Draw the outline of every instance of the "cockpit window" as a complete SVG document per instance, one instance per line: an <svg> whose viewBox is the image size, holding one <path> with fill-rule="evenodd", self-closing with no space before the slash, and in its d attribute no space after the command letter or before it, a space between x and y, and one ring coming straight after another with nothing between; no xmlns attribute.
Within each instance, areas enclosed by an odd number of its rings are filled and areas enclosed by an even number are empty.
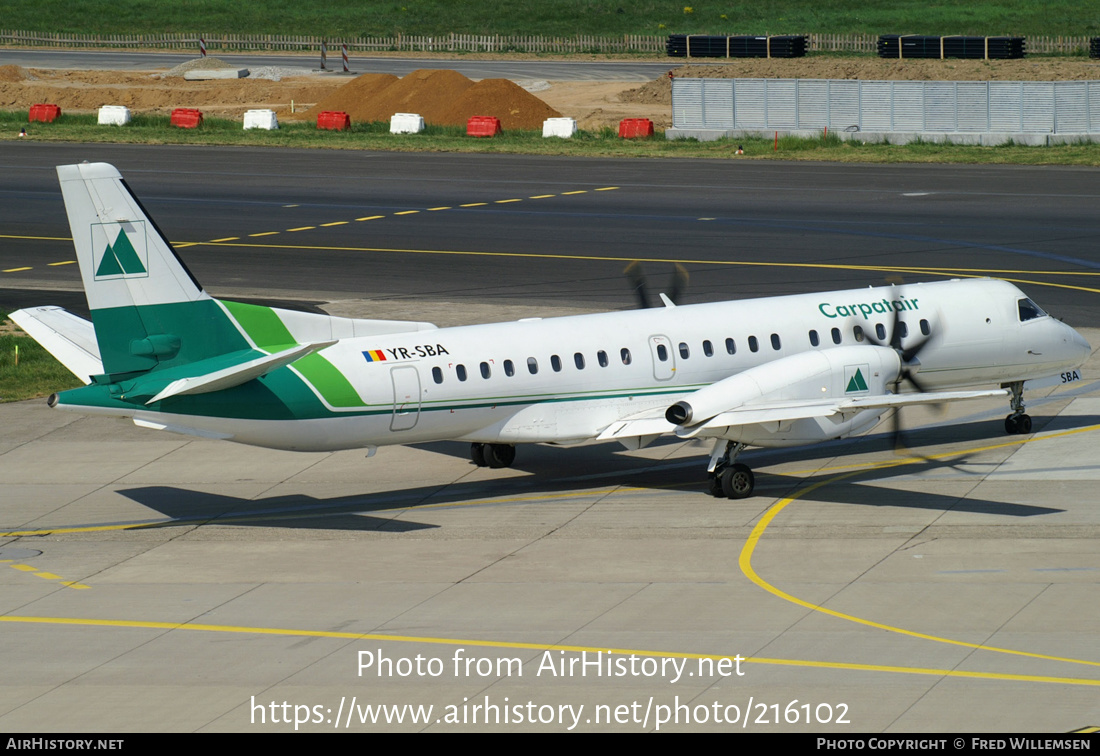
<svg viewBox="0 0 1100 756"><path fill-rule="evenodd" d="M1019 321L1023 322L1048 315L1036 304L1028 298L1018 300Z"/></svg>

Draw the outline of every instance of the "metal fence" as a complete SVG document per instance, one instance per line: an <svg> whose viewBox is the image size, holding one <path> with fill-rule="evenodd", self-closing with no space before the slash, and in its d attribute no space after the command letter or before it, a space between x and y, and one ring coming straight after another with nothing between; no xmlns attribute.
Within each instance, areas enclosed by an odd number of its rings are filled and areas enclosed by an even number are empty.
<svg viewBox="0 0 1100 756"><path fill-rule="evenodd" d="M679 129L823 129L880 132L929 132L1100 133L1100 81L1037 82L1025 81L954 82L948 81L880 81L781 79L683 79L674 79L672 90L673 127Z"/></svg>

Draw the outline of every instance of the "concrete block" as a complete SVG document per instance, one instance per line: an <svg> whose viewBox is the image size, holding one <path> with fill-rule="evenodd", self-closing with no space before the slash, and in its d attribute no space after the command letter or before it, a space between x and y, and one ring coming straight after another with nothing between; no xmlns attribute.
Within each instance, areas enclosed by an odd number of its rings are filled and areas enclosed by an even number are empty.
<svg viewBox="0 0 1100 756"><path fill-rule="evenodd" d="M214 69L200 70L196 69L184 73L184 79L188 81L217 80L215 79L237 79L246 77L250 74L249 69Z"/></svg>

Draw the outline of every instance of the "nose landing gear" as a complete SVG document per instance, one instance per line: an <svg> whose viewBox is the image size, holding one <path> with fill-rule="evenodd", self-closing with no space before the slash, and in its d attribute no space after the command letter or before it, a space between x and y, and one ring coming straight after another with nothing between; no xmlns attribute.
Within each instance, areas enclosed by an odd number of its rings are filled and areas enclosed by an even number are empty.
<svg viewBox="0 0 1100 756"><path fill-rule="evenodd" d="M1004 425L1006 433L1013 435L1030 433L1032 429L1032 420L1026 412L1023 397L1023 382L1014 382L1003 387L1011 388L1012 394L1010 404L1012 411L1005 419Z"/></svg>

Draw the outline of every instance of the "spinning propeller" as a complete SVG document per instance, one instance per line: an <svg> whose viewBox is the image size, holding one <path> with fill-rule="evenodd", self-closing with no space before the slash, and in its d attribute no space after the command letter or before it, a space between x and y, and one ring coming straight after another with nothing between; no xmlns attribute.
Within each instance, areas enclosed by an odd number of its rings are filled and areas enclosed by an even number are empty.
<svg viewBox="0 0 1100 756"><path fill-rule="evenodd" d="M655 306L649 298L647 278L640 261L633 261L623 270L630 282L631 287L638 299L639 309L647 309ZM676 262L674 271L671 278L666 296L674 304L679 304L680 297L686 289L689 278L689 274L682 264Z"/></svg>
<svg viewBox="0 0 1100 756"><path fill-rule="evenodd" d="M893 322L889 334L889 343L884 343L865 332L864 337L870 343L876 346L884 346L894 349L898 354L901 365L898 375L893 384L894 394L899 393L900 385L904 380L920 393L929 393L916 376L920 368L919 355L935 337L933 328L928 335L922 335L920 339L906 347L902 347L902 339L908 335L901 332L909 326L900 320L900 312L895 306ZM901 407L894 410L892 437L895 451L907 448L903 442L900 415ZM943 404L932 404L937 411L942 411Z"/></svg>

